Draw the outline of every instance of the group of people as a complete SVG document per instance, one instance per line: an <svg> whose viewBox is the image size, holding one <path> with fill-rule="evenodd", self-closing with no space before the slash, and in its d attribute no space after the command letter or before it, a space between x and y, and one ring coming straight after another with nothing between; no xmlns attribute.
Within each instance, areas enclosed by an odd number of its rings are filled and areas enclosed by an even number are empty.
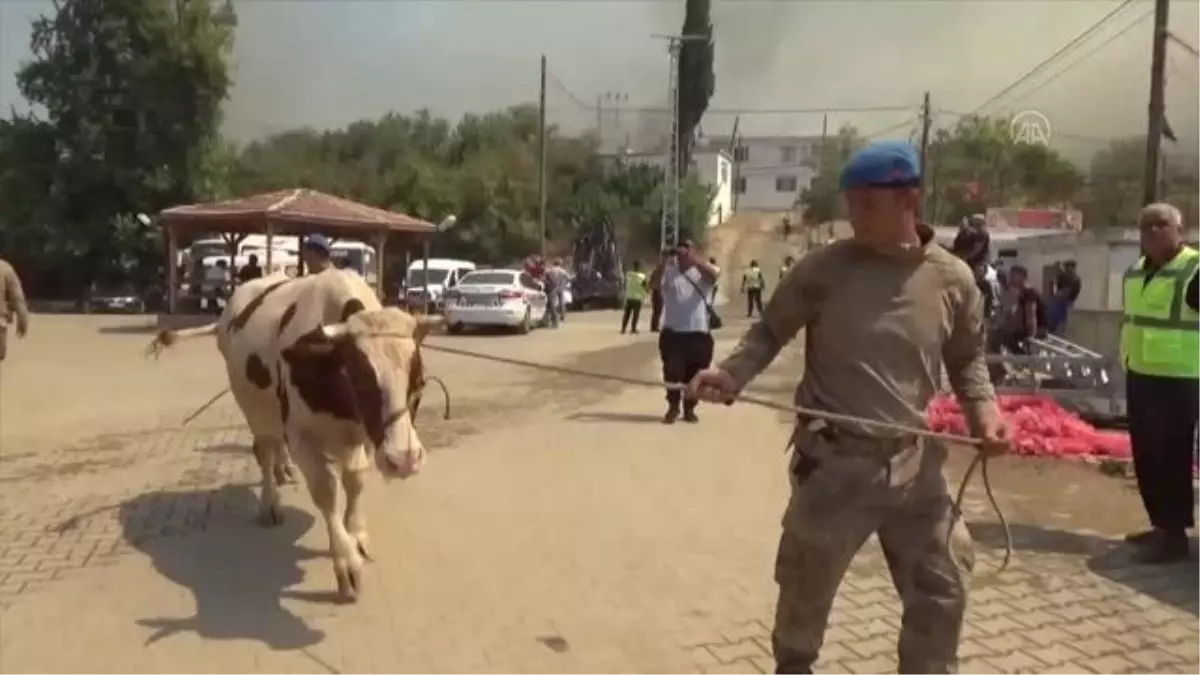
<svg viewBox="0 0 1200 675"><path fill-rule="evenodd" d="M1058 263L1048 284L1048 298L1030 283L1029 269L1018 264L1005 267L1001 259L991 260L990 241L985 216L977 214L965 220L952 245L952 251L970 267L983 301L983 314L988 325L987 342L989 351L993 353L1004 351L1017 355L1028 355L1030 340L1064 333L1070 313L1081 292L1082 284L1073 259ZM990 369L995 383L1004 376L1003 364L993 364Z"/></svg>
<svg viewBox="0 0 1200 675"><path fill-rule="evenodd" d="M571 274L566 270L562 258L558 257L552 259L548 265L542 256L536 255L528 257L524 263L524 270L532 277L542 283L547 299L547 307L544 320L547 327L556 328L566 320L566 294L570 290Z"/></svg>

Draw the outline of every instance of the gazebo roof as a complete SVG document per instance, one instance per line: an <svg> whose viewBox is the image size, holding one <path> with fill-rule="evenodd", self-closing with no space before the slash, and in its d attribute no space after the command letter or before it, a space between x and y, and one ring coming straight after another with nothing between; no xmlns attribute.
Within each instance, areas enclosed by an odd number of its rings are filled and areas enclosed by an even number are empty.
<svg viewBox="0 0 1200 675"><path fill-rule="evenodd" d="M239 233L264 233L269 222L275 234L302 235L321 231L334 236L378 232L401 232L431 234L437 230L435 224L403 214L376 208L309 189L298 188L261 194L234 200L178 206L161 211L160 216L163 223L179 232L217 231Z"/></svg>

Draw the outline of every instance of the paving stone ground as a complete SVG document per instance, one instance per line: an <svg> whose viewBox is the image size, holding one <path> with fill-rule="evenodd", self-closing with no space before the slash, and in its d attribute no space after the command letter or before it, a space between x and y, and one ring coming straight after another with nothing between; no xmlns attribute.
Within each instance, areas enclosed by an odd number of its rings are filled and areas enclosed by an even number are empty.
<svg viewBox="0 0 1200 675"><path fill-rule="evenodd" d="M446 363L443 370L458 401L458 421L426 424L436 448L422 476L400 483L371 482L366 500L376 560L368 566L364 595L357 605L336 604L324 532L302 490L286 490L286 524L268 531L254 525L256 475L235 410L225 401L186 429L109 436L0 463L0 672L767 672L774 589L770 570L787 488L782 450L788 427L777 414L745 406L704 410L701 425L659 425L660 393L521 376L511 397L454 386L480 366ZM977 487L965 505L980 562L961 651L963 672L1198 672L1196 564L1155 568L1132 565L1117 537L1138 523L1139 504L1129 486L1083 467L1009 459L993 467L993 481L1012 526L1017 550L1012 568L997 577L983 577L997 560L999 527ZM839 594L820 667L823 672L892 672L900 608L874 542L858 557ZM652 337L574 360L594 369L654 376ZM792 364L786 359L760 383L765 392L785 389Z"/></svg>

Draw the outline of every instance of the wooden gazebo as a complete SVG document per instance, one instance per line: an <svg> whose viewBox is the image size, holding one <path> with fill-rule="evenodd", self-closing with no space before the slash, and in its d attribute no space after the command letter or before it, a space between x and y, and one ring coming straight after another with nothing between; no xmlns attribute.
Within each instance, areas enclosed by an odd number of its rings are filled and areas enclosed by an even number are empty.
<svg viewBox="0 0 1200 675"><path fill-rule="evenodd" d="M384 260L387 237L394 232L429 237L438 229L432 223L403 214L376 208L308 189L298 188L261 194L234 200L179 206L164 210L158 215L168 240L168 312L175 314L180 282L175 262L178 250L177 241L179 236L223 233L233 249L249 234L266 234L266 266L272 267L272 236L305 236L318 233L335 238L354 238L372 243L376 249L376 290L384 297Z"/></svg>

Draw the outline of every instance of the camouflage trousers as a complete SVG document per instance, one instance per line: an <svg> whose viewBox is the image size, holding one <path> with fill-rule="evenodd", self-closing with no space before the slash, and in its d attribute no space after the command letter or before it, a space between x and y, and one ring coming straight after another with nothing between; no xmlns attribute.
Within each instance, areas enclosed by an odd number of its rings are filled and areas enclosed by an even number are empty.
<svg viewBox="0 0 1200 675"><path fill-rule="evenodd" d="M953 505L942 471L947 452L943 445L916 441L881 441L801 428L797 433L791 465L792 495L784 516L775 574L779 592L773 637L777 673L810 673L820 651L836 592L854 556L873 533L877 535L903 606L898 648L900 673L949 673L957 671L957 651L967 598L964 576L973 567L969 534L953 513Z"/></svg>

